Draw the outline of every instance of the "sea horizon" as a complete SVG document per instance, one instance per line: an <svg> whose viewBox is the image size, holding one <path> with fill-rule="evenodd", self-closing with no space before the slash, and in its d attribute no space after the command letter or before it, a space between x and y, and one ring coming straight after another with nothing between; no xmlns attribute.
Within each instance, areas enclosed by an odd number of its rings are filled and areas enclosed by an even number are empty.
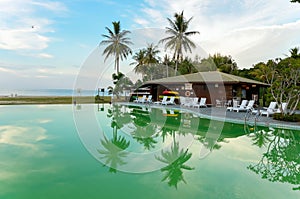
<svg viewBox="0 0 300 199"><path fill-rule="evenodd" d="M83 89L79 90L73 89L56 89L53 88L49 89L0 89L0 97L8 97L27 96L74 96L95 96L98 94L98 90L87 90ZM109 95L107 91L105 91L104 94L104 96L109 96ZM103 93L100 93L100 95L103 95Z"/></svg>

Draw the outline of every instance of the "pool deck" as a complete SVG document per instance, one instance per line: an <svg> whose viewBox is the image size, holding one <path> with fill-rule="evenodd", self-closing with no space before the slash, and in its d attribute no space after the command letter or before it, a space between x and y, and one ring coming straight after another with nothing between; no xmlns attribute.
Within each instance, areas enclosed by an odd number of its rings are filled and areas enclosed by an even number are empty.
<svg viewBox="0 0 300 199"><path fill-rule="evenodd" d="M262 116L244 112L240 112L228 111L226 107L217 107L197 108L193 108L184 106L176 105L164 105L146 104L148 105L133 103L136 105L156 107L159 108L174 109L179 110L177 109L188 111L193 113L198 116L220 121L236 123L243 124L247 121L247 124L270 127L279 128L291 129L300 130L300 122L290 122L275 120L271 117Z"/></svg>

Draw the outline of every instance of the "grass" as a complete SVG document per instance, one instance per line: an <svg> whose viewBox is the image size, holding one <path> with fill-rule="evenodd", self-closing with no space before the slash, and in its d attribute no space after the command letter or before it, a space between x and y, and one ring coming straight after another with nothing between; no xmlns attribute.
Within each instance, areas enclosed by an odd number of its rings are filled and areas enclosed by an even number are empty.
<svg viewBox="0 0 300 199"><path fill-rule="evenodd" d="M85 96L77 97L73 99L72 96L21 96L17 97L0 97L0 105L9 105L28 104L71 104L75 102L72 100L75 100L77 104L95 103L95 97L93 96ZM111 101L111 97L107 96L105 96L103 100L102 98L98 103L108 103Z"/></svg>

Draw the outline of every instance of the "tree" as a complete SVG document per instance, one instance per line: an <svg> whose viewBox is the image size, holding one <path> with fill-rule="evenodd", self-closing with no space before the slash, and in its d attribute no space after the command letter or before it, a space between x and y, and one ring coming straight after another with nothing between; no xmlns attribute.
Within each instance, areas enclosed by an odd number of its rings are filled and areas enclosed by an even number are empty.
<svg viewBox="0 0 300 199"><path fill-rule="evenodd" d="M300 58L300 54L299 47L294 47L296 48L293 48L289 50L290 54L290 57L296 59Z"/></svg>
<svg viewBox="0 0 300 199"><path fill-rule="evenodd" d="M274 60L270 60L268 61L265 73L266 82L270 85L270 89L272 96L279 105L286 101L290 111L288 115L292 115L295 111L297 107L300 100L300 59L287 58L282 60L278 59ZM282 114L287 114L282 111L281 109Z"/></svg>
<svg viewBox="0 0 300 199"><path fill-rule="evenodd" d="M146 52L145 49L142 49L135 53L135 55L133 56L133 60L134 58L135 62L133 62L129 65L135 65L134 71L136 74L139 73L143 76L142 77L143 79L146 72L145 67L145 56Z"/></svg>
<svg viewBox="0 0 300 199"><path fill-rule="evenodd" d="M146 49L144 64L146 65L147 76L149 77L151 77L147 79L153 80L153 75L156 71L157 73L157 67L160 59L157 54L160 52L157 48L158 48L158 46L151 43L150 45L149 43Z"/></svg>
<svg viewBox="0 0 300 199"><path fill-rule="evenodd" d="M103 55L106 55L105 59L106 61L109 56L114 56L115 58L115 62L114 66L116 71L118 75L119 71L119 66L120 60L126 59L129 54L132 54L132 50L130 49L128 45L134 44L130 41L130 38L126 37L130 32L130 31L125 30L121 31L120 22L120 21L117 22L112 22L113 26L113 30L107 27L105 27L109 34L108 35L102 34L102 35L106 40L101 41L100 45L109 45L103 50Z"/></svg>
<svg viewBox="0 0 300 199"><path fill-rule="evenodd" d="M191 60L187 57L179 64L178 69L178 70L181 75L194 73L198 72L198 71L193 64Z"/></svg>
<svg viewBox="0 0 300 199"><path fill-rule="evenodd" d="M160 58L158 55L159 51L157 45L152 44L148 44L146 48L142 49L133 56L133 60L134 58L135 62L131 63L136 65L134 69L135 74L136 73L140 73L142 76L143 81L151 80L164 77L163 76L163 72L162 71L163 69L161 64L159 64Z"/></svg>
<svg viewBox="0 0 300 199"><path fill-rule="evenodd" d="M199 64L199 62L195 62L194 64L198 71L202 72L211 71L216 71L217 69L216 65L212 57L210 56L207 58L203 58Z"/></svg>
<svg viewBox="0 0 300 199"><path fill-rule="evenodd" d="M212 58L216 66L219 70L220 71L226 73L232 74L236 74L237 72L237 65L235 61L234 61L230 55L228 56L222 56L221 54L217 53L213 55Z"/></svg>
<svg viewBox="0 0 300 199"><path fill-rule="evenodd" d="M169 18L167 18L167 19L169 23L170 27L166 27L166 33L171 35L167 37L160 40L159 43L165 43L165 48L174 51L175 67L175 76L177 71L179 60L179 59L183 60L183 50L186 51L192 52L192 48L195 48L196 46L188 37L195 34L199 34L199 32L197 31L188 31L189 24L192 19L192 16L190 19L186 20L183 15L183 11L180 13L175 13L174 17L175 17L174 21L173 21Z"/></svg>
<svg viewBox="0 0 300 199"><path fill-rule="evenodd" d="M292 0L289 2L296 3L296 2L300 3L300 0Z"/></svg>
<svg viewBox="0 0 300 199"><path fill-rule="evenodd" d="M133 86L133 84L131 80L122 73L119 72L117 75L116 73L112 74L112 76L113 82L115 86L114 86L113 90L113 94L114 94L119 98L120 93L121 93L126 89L129 87Z"/></svg>

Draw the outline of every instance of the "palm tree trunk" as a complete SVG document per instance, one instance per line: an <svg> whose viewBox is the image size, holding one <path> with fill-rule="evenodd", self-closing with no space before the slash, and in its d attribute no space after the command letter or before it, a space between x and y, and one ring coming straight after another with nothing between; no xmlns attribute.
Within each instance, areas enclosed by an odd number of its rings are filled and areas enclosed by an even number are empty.
<svg viewBox="0 0 300 199"><path fill-rule="evenodd" d="M116 64L117 76L119 73L119 56L117 56L116 59L116 63L114 64Z"/></svg>
<svg viewBox="0 0 300 199"><path fill-rule="evenodd" d="M177 53L175 64L175 77L177 74L178 67L179 57L179 53Z"/></svg>
<svg viewBox="0 0 300 199"><path fill-rule="evenodd" d="M168 64L166 64L166 76L169 77Z"/></svg>

